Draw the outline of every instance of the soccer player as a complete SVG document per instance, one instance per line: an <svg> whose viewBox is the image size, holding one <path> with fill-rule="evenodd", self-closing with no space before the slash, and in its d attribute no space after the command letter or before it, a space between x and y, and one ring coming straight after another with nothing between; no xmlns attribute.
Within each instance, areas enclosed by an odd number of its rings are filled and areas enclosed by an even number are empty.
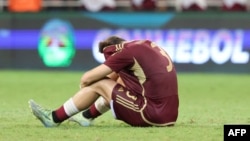
<svg viewBox="0 0 250 141"><path fill-rule="evenodd" d="M99 51L105 55L105 62L83 74L81 78L80 85L81 89L72 97L67 100L62 106L55 110L50 110L43 107L38 104L33 100L28 101L34 115L42 122L45 127L53 127L57 126L64 121L68 119L76 122L83 126L87 126L91 125L93 120L107 111L111 109L113 114L116 119L121 120L130 125L143 127L152 126L167 126L174 125L177 119L179 103L177 77L175 67L168 54L153 42L149 40L139 40L127 41L124 39L116 36L112 36L99 43Z"/></svg>

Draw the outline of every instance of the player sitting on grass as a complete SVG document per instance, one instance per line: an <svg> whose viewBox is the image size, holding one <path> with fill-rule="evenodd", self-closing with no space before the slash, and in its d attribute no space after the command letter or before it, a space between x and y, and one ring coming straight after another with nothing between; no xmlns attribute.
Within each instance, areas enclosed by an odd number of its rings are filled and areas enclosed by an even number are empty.
<svg viewBox="0 0 250 141"><path fill-rule="evenodd" d="M32 100L28 101L34 115L42 122L45 127L53 127L57 126L65 120L69 119L78 123L83 126L89 126L93 120L105 112L111 109L115 118L123 121L132 126L138 126L142 127L153 126L163 126L174 125L178 116L178 109L179 105L177 79L176 71L174 65L169 56L165 51L154 43L148 40L140 40L128 41L116 36L112 36L99 43L99 51L104 54L106 60L104 63L83 74L80 83L81 88L75 95L65 102L62 106L55 110L50 110L42 107Z"/></svg>

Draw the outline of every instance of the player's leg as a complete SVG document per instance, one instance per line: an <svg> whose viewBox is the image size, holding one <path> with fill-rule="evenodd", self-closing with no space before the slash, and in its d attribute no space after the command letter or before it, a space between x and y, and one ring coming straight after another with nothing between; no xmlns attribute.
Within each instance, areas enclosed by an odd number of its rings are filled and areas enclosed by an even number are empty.
<svg viewBox="0 0 250 141"><path fill-rule="evenodd" d="M110 110L110 103L103 98L104 97L99 97L95 102L95 103L91 105L88 109L81 112L69 118L69 121L72 121L77 123L82 126L91 126L89 125L93 124L93 120L98 117ZM116 78L116 82L120 84L125 87L125 85L119 76L117 80Z"/></svg>
<svg viewBox="0 0 250 141"><path fill-rule="evenodd" d="M72 121L77 123L82 126L89 126L93 124L93 120L98 117L105 113L106 112L110 110L110 107L108 102L101 96L102 97L100 97L96 100L94 104L93 104L86 110L84 110L84 111L77 114L69 118L69 121Z"/></svg>
<svg viewBox="0 0 250 141"><path fill-rule="evenodd" d="M55 124L50 124L46 125L44 120L51 120L56 123L60 123L72 116L80 111L85 110L92 104L96 101L99 96L101 96L106 99L105 100L109 102L111 99L111 94L114 87L117 83L114 81L110 79L104 79L94 83L89 86L83 88L76 93L73 97L68 100L60 107L58 109L51 112L52 113L48 112L45 113L44 111L49 111L39 106L35 106L34 102L30 101L30 105L35 116L39 119L40 119L43 124L47 127L53 127L54 125ZM47 116L50 115L52 116Z"/></svg>
<svg viewBox="0 0 250 141"><path fill-rule="evenodd" d="M82 112L82 116L85 118L87 118L94 119L103 114L109 110L110 110L110 103L102 97L99 97L99 99L95 101L95 103L91 105L88 109ZM120 77L117 77L119 78L115 81L119 84L125 87L125 85Z"/></svg>
<svg viewBox="0 0 250 141"><path fill-rule="evenodd" d="M85 110L83 113L84 117L89 118L96 118L109 110L110 108L109 102L107 102L102 96L100 97L96 100L94 104L91 105L89 109Z"/></svg>

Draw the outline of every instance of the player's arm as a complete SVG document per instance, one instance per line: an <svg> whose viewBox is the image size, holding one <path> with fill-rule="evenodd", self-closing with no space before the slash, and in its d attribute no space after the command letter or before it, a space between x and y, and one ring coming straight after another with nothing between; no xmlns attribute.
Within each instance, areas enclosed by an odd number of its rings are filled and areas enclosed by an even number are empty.
<svg viewBox="0 0 250 141"><path fill-rule="evenodd" d="M111 68L110 68L104 64L102 64L88 71L81 77L80 88L82 88L91 84L94 82L95 82L104 78L111 74L112 72Z"/></svg>
<svg viewBox="0 0 250 141"><path fill-rule="evenodd" d="M113 72L110 74L106 76L111 79L124 86L125 88L125 86L122 80L116 72Z"/></svg>

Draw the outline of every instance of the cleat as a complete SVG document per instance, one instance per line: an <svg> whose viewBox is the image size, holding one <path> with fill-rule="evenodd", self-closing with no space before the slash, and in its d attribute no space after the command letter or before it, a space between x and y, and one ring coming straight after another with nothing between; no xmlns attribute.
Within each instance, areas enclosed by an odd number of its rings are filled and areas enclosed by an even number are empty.
<svg viewBox="0 0 250 141"><path fill-rule="evenodd" d="M82 114L82 112L79 113L69 118L68 120L74 122L78 123L79 125L84 127L91 126L93 123L93 119L89 119L85 118Z"/></svg>
<svg viewBox="0 0 250 141"><path fill-rule="evenodd" d="M53 120L52 115L52 110L49 110L44 108L39 105L33 100L29 100L28 102L33 114L36 118L40 120L45 127L55 127L59 125L59 123L55 123Z"/></svg>

